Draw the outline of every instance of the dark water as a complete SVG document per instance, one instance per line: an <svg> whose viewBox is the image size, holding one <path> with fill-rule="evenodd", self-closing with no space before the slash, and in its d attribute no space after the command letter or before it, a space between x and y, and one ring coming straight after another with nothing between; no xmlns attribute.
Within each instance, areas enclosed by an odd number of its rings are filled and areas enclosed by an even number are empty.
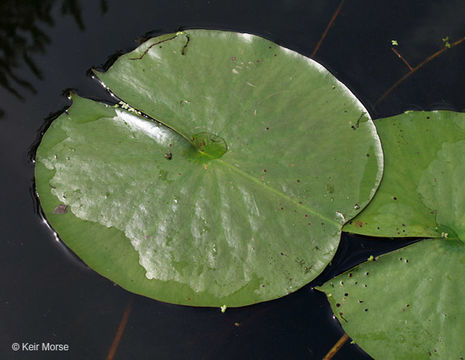
<svg viewBox="0 0 465 360"><path fill-rule="evenodd" d="M254 33L309 56L314 48L339 2L334 0L230 1L164 1L105 1L61 0L19 1L1 0L0 5L0 167L1 171L0 226L0 359L105 359L128 300L133 297L132 313L114 359L321 359L343 333L323 295L311 288L374 254L385 252L407 242L361 238L345 235L332 267L310 285L282 299L239 309L229 309L224 315L217 309L190 308L166 304L130 294L85 267L58 242L39 216L33 196L33 165L27 155L47 117L68 104L62 90L73 87L83 96L107 100L108 94L85 73L91 66L101 66L110 55L136 47L138 39L151 30L153 35L185 28L212 28ZM327 67L357 95L375 118L398 113L410 109L442 109L465 110L465 43L449 50L417 72L374 109L370 107L385 90L409 69L391 50L391 39L399 41L398 51L414 66L439 49L446 35L453 41L465 36L465 4L461 0L438 1L380 1L347 1L315 58ZM12 342L51 342L69 344L68 353L12 352ZM334 359L370 359L355 345L346 344Z"/></svg>

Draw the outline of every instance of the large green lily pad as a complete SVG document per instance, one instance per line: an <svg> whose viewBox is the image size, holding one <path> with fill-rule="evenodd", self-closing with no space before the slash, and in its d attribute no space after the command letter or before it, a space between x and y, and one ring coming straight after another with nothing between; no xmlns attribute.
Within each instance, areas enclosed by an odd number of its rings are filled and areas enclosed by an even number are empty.
<svg viewBox="0 0 465 360"><path fill-rule="evenodd" d="M37 152L36 181L41 203L48 220L64 242L93 269L131 291L164 301L199 306L240 306L280 297L298 289L316 277L332 259L338 245L342 225L369 202L380 181L382 169L382 151L373 123L357 99L325 69L312 60L257 36L219 31L194 30L151 39L132 52L120 57L106 73L97 73L106 86L126 103L117 108L75 96L69 110L54 121L44 136ZM140 115L140 110L160 123Z"/></svg>
<svg viewBox="0 0 465 360"><path fill-rule="evenodd" d="M463 359L465 355L465 343L462 338L465 331L465 278L463 274L465 266L465 245L458 240L428 239L379 257L376 261L369 261L325 283L320 289L326 293L333 310L344 329L351 338L369 354L376 359Z"/></svg>
<svg viewBox="0 0 465 360"><path fill-rule="evenodd" d="M372 202L360 214L344 227L344 231L374 236L407 237L443 237L465 240L465 193L464 189L465 167L464 155L465 149L465 114L449 111L411 111L396 116L375 121L383 146L385 157L385 172L379 188Z"/></svg>

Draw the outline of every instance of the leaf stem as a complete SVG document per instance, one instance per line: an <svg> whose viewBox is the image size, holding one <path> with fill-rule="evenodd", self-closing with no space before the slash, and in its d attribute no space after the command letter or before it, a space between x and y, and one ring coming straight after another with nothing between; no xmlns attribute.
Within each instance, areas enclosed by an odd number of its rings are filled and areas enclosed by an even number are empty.
<svg viewBox="0 0 465 360"><path fill-rule="evenodd" d="M406 59L393 47L391 47L391 49L404 63L408 67L410 71L413 71L413 69Z"/></svg>
<svg viewBox="0 0 465 360"><path fill-rule="evenodd" d="M131 296L127 305L125 309L121 320L114 338L111 346L108 353L106 360L113 360L125 329L126 325L127 324L132 307L133 300L133 296Z"/></svg>
<svg viewBox="0 0 465 360"><path fill-rule="evenodd" d="M447 50L452 48L460 44L465 41L465 37L462 38L450 44L450 47L444 47L434 53L428 57L419 64L413 68L407 73L403 76L397 81L379 97L373 105L372 108L374 110L378 104L384 100L391 92L414 73L432 60L440 55Z"/></svg>
<svg viewBox="0 0 465 360"><path fill-rule="evenodd" d="M340 11L344 3L344 0L341 0L341 1L338 7L334 13L327 26L325 30L317 44L314 49L311 55L312 59L315 56L319 49L329 30L332 26Z"/></svg>
<svg viewBox="0 0 465 360"><path fill-rule="evenodd" d="M323 359L324 360L329 360L333 358L333 357L347 341L349 338L349 337L345 332L344 334L336 343L325 356Z"/></svg>

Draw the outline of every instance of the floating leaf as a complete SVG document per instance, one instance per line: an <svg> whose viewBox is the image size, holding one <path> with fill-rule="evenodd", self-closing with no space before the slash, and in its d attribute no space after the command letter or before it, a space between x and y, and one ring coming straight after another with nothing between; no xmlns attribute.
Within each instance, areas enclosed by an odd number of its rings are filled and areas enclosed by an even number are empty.
<svg viewBox="0 0 465 360"><path fill-rule="evenodd" d="M465 163L462 158L465 151L465 114L448 111L419 112L415 111L376 121L376 126L382 141L385 158L385 172L380 186L372 202L356 217L344 227L344 231L373 236L406 237L446 237L450 239L460 238L465 241L465 193L463 183L465 175Z"/></svg>
<svg viewBox="0 0 465 360"><path fill-rule="evenodd" d="M382 168L382 153L374 125L357 99L325 69L310 59L256 36L226 32L195 30L151 39L129 54L121 56L106 73L97 74L123 102L116 108L74 96L71 108L51 124L37 151L36 180L41 203L48 220L66 244L92 268L130 291L172 303L207 306L239 306L276 298L296 290L316 277L330 261L338 245L342 225L368 203L379 184ZM52 212L60 204L67 205L68 213L57 215ZM141 110L160 123L139 115Z"/></svg>
<svg viewBox="0 0 465 360"><path fill-rule="evenodd" d="M376 261L366 262L324 284L320 289L325 292L333 310L347 334L354 339L356 343L375 359L462 359L465 353L465 343L462 338L465 331L465 308L462 303L465 296L465 278L463 274L465 263L465 244L455 240L431 239L422 241L380 257Z"/></svg>

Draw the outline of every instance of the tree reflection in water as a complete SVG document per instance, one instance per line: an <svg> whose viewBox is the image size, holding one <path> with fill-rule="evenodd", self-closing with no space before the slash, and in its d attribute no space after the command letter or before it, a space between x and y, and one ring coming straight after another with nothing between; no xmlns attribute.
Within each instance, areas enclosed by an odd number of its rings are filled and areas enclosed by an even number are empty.
<svg viewBox="0 0 465 360"><path fill-rule="evenodd" d="M32 84L21 76L19 68L25 65L37 79L43 79L41 70L34 61L34 54L39 53L45 53L50 40L43 25L54 27L53 11L55 6L59 6L59 14L72 16L81 31L85 29L79 0L27 0L23 1L11 0L0 0L0 85L22 101L25 97L25 93L36 93L36 90ZM100 0L101 13L107 13L107 0ZM0 107L0 118L4 117L4 112Z"/></svg>

